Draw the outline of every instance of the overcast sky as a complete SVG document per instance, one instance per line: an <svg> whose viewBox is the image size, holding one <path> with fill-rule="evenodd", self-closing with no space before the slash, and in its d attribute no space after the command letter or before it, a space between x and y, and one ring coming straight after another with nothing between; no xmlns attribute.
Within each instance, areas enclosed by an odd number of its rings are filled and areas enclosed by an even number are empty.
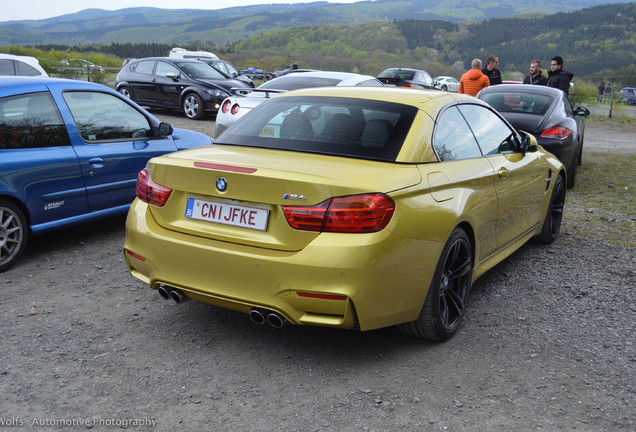
<svg viewBox="0 0 636 432"><path fill-rule="evenodd" d="M132 7L146 6L167 9L220 9L235 6L240 6L277 3L281 4L302 3L308 3L312 0L283 0L279 1L273 0L180 0L176 1L172 0L65 0L61 2L56 2L49 0L15 0L3 2L2 11L0 15L0 21L23 20L33 19L37 20L54 17L93 8L108 10L115 10ZM359 0L326 0L332 3L352 3Z"/></svg>

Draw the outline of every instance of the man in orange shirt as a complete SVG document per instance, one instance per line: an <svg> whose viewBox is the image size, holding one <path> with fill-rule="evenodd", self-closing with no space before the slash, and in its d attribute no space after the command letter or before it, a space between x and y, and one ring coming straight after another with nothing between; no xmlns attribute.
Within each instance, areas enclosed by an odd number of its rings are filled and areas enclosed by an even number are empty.
<svg viewBox="0 0 636 432"><path fill-rule="evenodd" d="M471 70L463 74L460 80L458 93L462 93L474 96L478 94L480 90L490 85L488 77L481 72L482 63L480 59L473 59L471 65Z"/></svg>

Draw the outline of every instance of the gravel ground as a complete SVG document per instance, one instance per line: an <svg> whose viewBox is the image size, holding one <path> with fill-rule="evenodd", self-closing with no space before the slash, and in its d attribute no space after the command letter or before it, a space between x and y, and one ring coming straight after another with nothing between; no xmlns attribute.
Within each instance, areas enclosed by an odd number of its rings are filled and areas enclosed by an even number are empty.
<svg viewBox="0 0 636 432"><path fill-rule="evenodd" d="M362 333L290 325L278 330L253 324L242 314L194 302L178 305L161 297L128 275L122 255L124 217L120 217L34 238L22 262L0 276L0 355L0 392L5 395L0 403L0 428L55 430L116 429L175 431L534 431L630 431L636 428L634 327L636 272L635 251L608 245L603 238L579 238L566 219L560 239L548 248L532 241L475 283L465 321L457 336L440 345L407 338L392 328ZM589 122L586 138L587 151L635 152L636 127ZM189 122L182 117L157 114L177 126L213 133L212 121Z"/></svg>

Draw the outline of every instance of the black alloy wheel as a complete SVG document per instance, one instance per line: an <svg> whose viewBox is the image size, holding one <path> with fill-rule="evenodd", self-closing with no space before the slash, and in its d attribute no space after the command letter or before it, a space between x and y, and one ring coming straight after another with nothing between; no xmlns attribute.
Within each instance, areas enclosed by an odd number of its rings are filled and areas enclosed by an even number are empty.
<svg viewBox="0 0 636 432"><path fill-rule="evenodd" d="M427 294L421 313L416 321L399 325L400 331L411 336L429 340L440 341L449 339L458 329L463 319L472 281L472 267L473 261L471 243L465 231L461 228L455 228L443 249Z"/></svg>
<svg viewBox="0 0 636 432"><path fill-rule="evenodd" d="M565 190L563 176L557 175L547 212L541 232L537 238L541 243L550 244L554 242L558 237L560 230L563 214L565 202Z"/></svg>

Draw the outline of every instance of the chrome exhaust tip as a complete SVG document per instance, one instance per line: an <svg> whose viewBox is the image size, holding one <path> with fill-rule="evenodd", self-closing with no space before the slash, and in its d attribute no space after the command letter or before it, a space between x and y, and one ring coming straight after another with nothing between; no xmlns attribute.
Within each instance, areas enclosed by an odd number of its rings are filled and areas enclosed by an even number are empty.
<svg viewBox="0 0 636 432"><path fill-rule="evenodd" d="M168 300L171 298L169 290L169 288L164 285L160 285L157 290L158 293L163 299Z"/></svg>
<svg viewBox="0 0 636 432"><path fill-rule="evenodd" d="M275 328L280 328L287 324L288 322L286 319L279 314L274 312L272 312L267 315L267 321L270 325L271 326Z"/></svg>
<svg viewBox="0 0 636 432"><path fill-rule="evenodd" d="M178 304L182 303L190 299L180 290L175 288L174 288L170 290L170 298L171 298Z"/></svg>
<svg viewBox="0 0 636 432"><path fill-rule="evenodd" d="M261 325L265 323L266 319L264 313L265 312L258 309L252 309L249 313L249 317L252 322L256 324Z"/></svg>

